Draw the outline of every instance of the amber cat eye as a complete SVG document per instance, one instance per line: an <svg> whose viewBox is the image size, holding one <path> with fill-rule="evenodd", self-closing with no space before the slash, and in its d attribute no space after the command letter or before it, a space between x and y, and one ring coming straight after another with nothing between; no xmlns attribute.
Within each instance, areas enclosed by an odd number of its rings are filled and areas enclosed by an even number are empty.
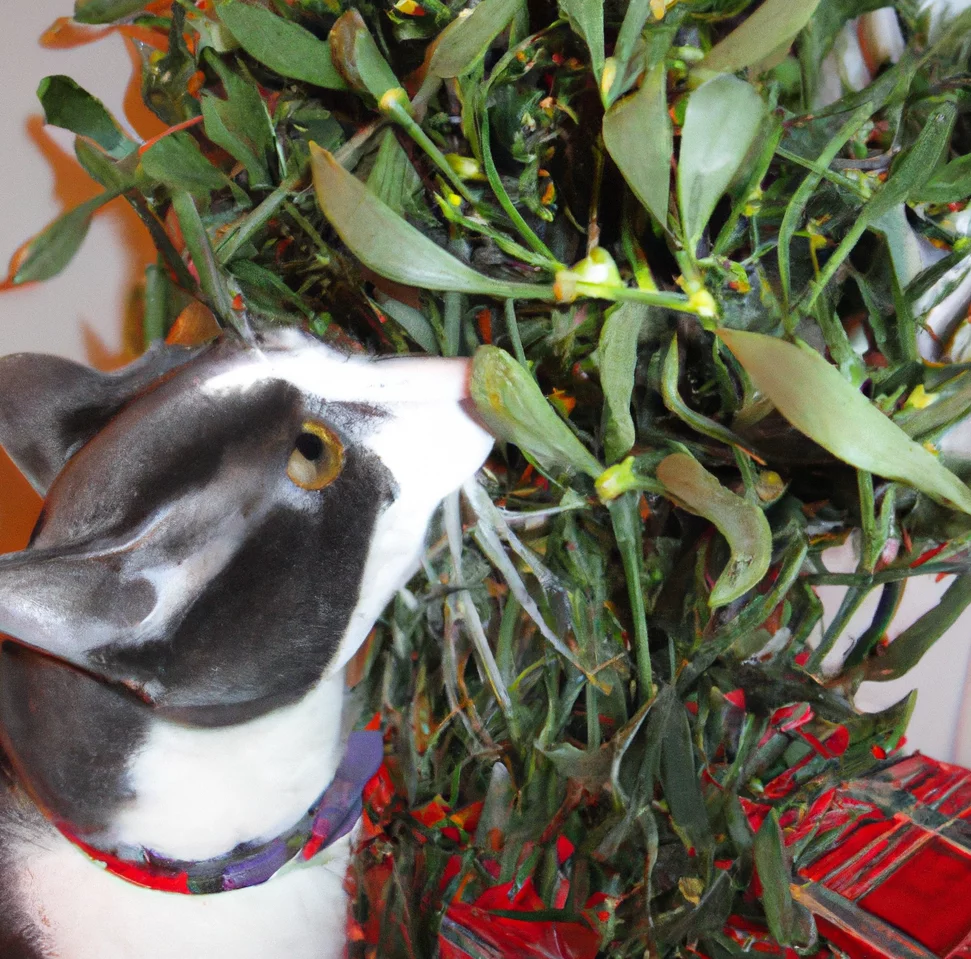
<svg viewBox="0 0 971 959"><path fill-rule="evenodd" d="M342 443L330 429L320 422L306 421L301 425L301 431L296 440L288 462L287 473L292 482L303 489L312 490L320 490L332 483L339 475L343 467L344 459L344 449Z"/></svg>

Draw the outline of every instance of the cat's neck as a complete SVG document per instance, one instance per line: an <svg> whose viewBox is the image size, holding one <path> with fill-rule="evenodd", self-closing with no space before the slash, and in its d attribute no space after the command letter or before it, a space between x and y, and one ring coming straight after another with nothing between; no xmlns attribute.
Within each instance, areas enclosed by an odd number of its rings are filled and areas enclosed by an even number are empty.
<svg viewBox="0 0 971 959"><path fill-rule="evenodd" d="M215 728L193 727L158 718L151 721L142 746L129 759L127 780L132 796L114 815L107 834L98 844L147 849L165 858L197 861L228 853L241 843L265 841L282 834L306 813L331 782L342 757L343 670L320 681L300 701L239 725Z"/></svg>

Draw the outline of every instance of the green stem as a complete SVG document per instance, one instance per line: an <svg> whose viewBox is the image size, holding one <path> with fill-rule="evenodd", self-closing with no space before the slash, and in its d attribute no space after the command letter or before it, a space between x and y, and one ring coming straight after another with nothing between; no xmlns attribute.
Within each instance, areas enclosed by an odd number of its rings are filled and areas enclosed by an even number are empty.
<svg viewBox="0 0 971 959"><path fill-rule="evenodd" d="M533 250L552 262L559 262L552 252L529 226L516 208L504 187L493 159L490 142L490 128L487 105L483 102L480 126L480 134L483 164L490 185L499 203L523 238Z"/></svg>
<svg viewBox="0 0 971 959"><path fill-rule="evenodd" d="M857 612L869 593L870 588L851 587L845 595L836 615L826 630L820 644L813 652L806 665L806 669L809 673L818 671L826 657L833 649L844 631L853 615Z"/></svg>
<svg viewBox="0 0 971 959"><path fill-rule="evenodd" d="M451 166L436 144L429 138L420 125L408 111L403 104L390 98L384 111L395 123L399 125L426 154L452 186L455 191L473 207L479 210L479 205L464 183Z"/></svg>
<svg viewBox="0 0 971 959"><path fill-rule="evenodd" d="M515 301L511 299L507 299L504 304L504 314L507 331L512 342L514 353L519 363L527 370L529 369L520 334L515 308Z"/></svg>
<svg viewBox="0 0 971 959"><path fill-rule="evenodd" d="M298 179L289 177L257 206L245 219L236 230L226 236L216 249L217 259L224 266L231 262L246 243L250 241L274 216L286 200Z"/></svg>
<svg viewBox="0 0 971 959"><path fill-rule="evenodd" d="M873 111L871 103L866 103L863 107L857 110L829 143L811 168L813 172L805 178L796 191L786 209L780 229L778 241L778 258L784 305L788 308L791 293L790 260L790 245L806 206L836 155L869 118ZM800 158L801 163L807 162Z"/></svg>

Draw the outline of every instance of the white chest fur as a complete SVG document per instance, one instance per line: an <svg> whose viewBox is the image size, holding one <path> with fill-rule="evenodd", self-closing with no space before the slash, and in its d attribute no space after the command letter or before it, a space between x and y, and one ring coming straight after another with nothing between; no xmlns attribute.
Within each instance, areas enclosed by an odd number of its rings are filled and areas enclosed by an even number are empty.
<svg viewBox="0 0 971 959"><path fill-rule="evenodd" d="M341 758L341 714L344 688L343 671L320 681L301 701L241 725L201 730L164 720L153 720L146 743L130 760L128 781L134 796L116 818L106 842L114 845L143 847L172 859L202 860L226 853L242 842L273 839L302 817L330 782Z"/></svg>

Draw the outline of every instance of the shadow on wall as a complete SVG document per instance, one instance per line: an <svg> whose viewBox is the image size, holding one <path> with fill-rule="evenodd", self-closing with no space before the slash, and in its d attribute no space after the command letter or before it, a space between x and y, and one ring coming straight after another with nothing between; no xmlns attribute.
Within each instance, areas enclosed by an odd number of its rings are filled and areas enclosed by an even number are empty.
<svg viewBox="0 0 971 959"><path fill-rule="evenodd" d="M0 490L4 491L0 499L0 554L23 549L26 545L40 512L42 501L3 450L0 447Z"/></svg>
<svg viewBox="0 0 971 959"><path fill-rule="evenodd" d="M132 292L126 314L122 318L122 349L116 352L106 346L92 326L85 322L83 330L87 358L93 366L106 370L114 369L133 359L142 349L139 294L143 284L145 267L156 260L156 249L145 226L124 198L118 198L101 209L96 216L109 221L125 253L122 288ZM102 193L102 187L89 177L71 153L63 149L49 131L41 115L33 115L26 122L27 136L50 170L52 177L52 194L61 214ZM149 140L165 130L165 126L142 102L140 92L140 57L132 41L126 38L126 46L132 65L132 73L126 88L124 110L130 128L141 141ZM76 46L91 42L90 36L68 37L57 33L58 42L43 44L49 46Z"/></svg>

